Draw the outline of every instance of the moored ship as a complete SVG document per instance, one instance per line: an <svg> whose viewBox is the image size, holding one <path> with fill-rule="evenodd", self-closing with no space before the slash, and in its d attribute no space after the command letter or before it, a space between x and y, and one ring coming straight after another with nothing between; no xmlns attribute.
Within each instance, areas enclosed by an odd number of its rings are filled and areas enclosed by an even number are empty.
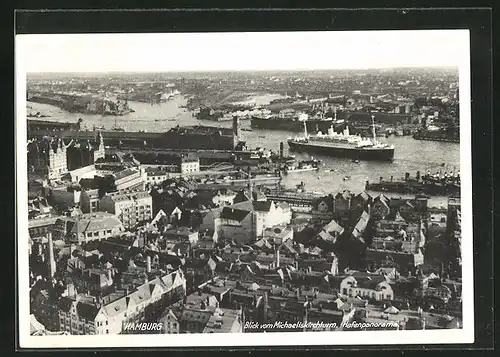
<svg viewBox="0 0 500 357"><path fill-rule="evenodd" d="M434 196L447 196L451 195L456 196L460 196L461 187L460 174L459 172L452 172L438 173L431 175L429 171L426 175L421 176L418 170L415 178L411 178L408 172L406 173L404 179L398 180L394 180L391 176L391 180L385 180L381 177L379 182L374 183L366 182L365 189L371 191L388 192L406 194L424 194Z"/></svg>
<svg viewBox="0 0 500 357"><path fill-rule="evenodd" d="M379 142L376 137L375 131L373 131L373 139L365 138L358 136L349 134L349 127L346 127L342 133L337 133L331 124L327 134L319 132L315 135L309 135L307 131L307 127L304 120L304 135L297 137L288 139L288 143L291 150L322 154L327 156L340 157L345 157L357 160L392 161L394 157L395 146Z"/></svg>
<svg viewBox="0 0 500 357"><path fill-rule="evenodd" d="M251 116L251 128L274 130L283 130L297 132L301 132L304 124L302 120L298 117L283 117L268 115L270 116ZM336 129L345 125L343 121L333 122L332 118L312 118L307 120L306 124L309 131L327 131L332 125L332 121Z"/></svg>

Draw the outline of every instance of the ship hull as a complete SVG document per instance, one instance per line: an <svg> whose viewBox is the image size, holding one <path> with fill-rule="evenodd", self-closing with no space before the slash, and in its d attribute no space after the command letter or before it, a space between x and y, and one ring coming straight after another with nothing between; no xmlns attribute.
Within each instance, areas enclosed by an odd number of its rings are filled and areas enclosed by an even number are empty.
<svg viewBox="0 0 500 357"><path fill-rule="evenodd" d="M304 130L304 126L303 122L297 120L283 119L264 119L256 117L251 117L251 128L273 130L280 130L296 132L301 132ZM310 120L306 122L308 132L309 131L312 132L327 132L332 125L332 121L328 120ZM335 125L335 130L342 130L344 127L344 125Z"/></svg>
<svg viewBox="0 0 500 357"><path fill-rule="evenodd" d="M298 152L305 152L319 154L334 157L343 157L353 159L372 161L392 161L394 157L394 149L392 148L379 149L365 148L366 149L342 147L324 146L313 145L309 143L300 143L290 140L289 139L288 144L291 150Z"/></svg>
<svg viewBox="0 0 500 357"><path fill-rule="evenodd" d="M439 184L416 182L418 183L398 182L387 182L383 181L378 183L367 183L365 189L370 191L387 192L405 194L425 194L435 196L439 196L460 195L460 186L452 184Z"/></svg>

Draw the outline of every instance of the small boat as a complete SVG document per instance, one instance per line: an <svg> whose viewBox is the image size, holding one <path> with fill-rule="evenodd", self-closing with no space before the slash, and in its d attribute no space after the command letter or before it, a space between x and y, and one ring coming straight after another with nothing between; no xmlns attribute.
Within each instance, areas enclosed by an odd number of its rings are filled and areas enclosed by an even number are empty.
<svg viewBox="0 0 500 357"><path fill-rule="evenodd" d="M352 162L354 163L358 163L361 161L357 159L353 159Z"/></svg>
<svg viewBox="0 0 500 357"><path fill-rule="evenodd" d="M252 129L247 128L243 128L240 130L248 132L252 132Z"/></svg>
<svg viewBox="0 0 500 357"><path fill-rule="evenodd" d="M346 176L342 179L345 181L350 180L351 176Z"/></svg>
<svg viewBox="0 0 500 357"><path fill-rule="evenodd" d="M262 135L260 136L258 137L260 138L265 138L267 136Z"/></svg>
<svg viewBox="0 0 500 357"><path fill-rule="evenodd" d="M321 163L319 160L313 159L312 160L300 161L297 166L291 165L292 166L285 165L284 169L285 173L300 172L315 171L319 170L319 167Z"/></svg>

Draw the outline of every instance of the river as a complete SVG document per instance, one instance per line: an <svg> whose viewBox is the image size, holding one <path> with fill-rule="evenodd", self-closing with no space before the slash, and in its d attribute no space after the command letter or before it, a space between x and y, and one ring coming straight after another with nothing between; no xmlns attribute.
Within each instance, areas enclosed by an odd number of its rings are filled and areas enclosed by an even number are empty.
<svg viewBox="0 0 500 357"><path fill-rule="evenodd" d="M460 169L460 144L415 140L410 137L398 137L392 136L383 140L395 145L395 152L394 161L389 163L363 161L355 163L348 159L317 156L325 165L317 172L294 173L284 176L282 183L287 186L292 187L304 182L307 190L334 194L345 189L358 193L364 190L365 181L378 181L381 176L387 179L392 175L396 179L402 178L407 171L413 177L419 169L423 173L428 170L432 171ZM37 111L50 116L47 120L76 122L80 118L84 119L84 124L90 131L94 126L103 126L108 130L115 124L129 131L165 131L177 125L183 126L200 124L213 126L230 127L232 122L217 122L198 120L186 109L181 107L188 101L182 96L177 96L167 102L153 105L146 103L128 101L130 106L136 112L117 117L71 113L50 105L28 102L32 112ZM262 147L278 152L280 142L285 142L288 137L296 134L283 131L275 131L259 129L254 129L250 131L242 131L242 136L251 148ZM435 205L446 204L446 198L432 198L431 203ZM250 122L246 120L241 120L242 128L250 128ZM295 154L298 159L306 159L310 157L306 154Z"/></svg>

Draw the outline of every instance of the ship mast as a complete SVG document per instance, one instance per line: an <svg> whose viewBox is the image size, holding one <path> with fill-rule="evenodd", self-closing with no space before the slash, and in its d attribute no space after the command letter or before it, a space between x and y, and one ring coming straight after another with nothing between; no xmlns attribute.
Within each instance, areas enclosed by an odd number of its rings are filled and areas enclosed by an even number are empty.
<svg viewBox="0 0 500 357"><path fill-rule="evenodd" d="M304 117L303 121L304 129L304 136L307 140L308 137L307 126L307 121Z"/></svg>

